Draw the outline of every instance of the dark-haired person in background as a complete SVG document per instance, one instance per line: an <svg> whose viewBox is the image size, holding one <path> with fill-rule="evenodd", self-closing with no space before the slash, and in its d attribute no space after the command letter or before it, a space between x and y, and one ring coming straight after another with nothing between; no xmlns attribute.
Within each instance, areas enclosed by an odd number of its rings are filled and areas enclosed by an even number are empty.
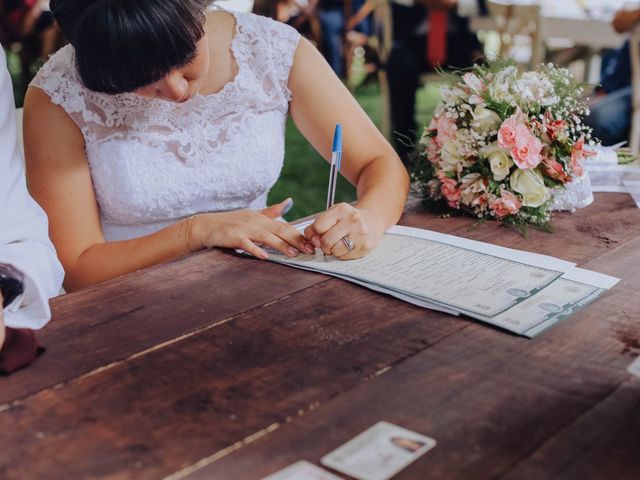
<svg viewBox="0 0 640 480"><path fill-rule="evenodd" d="M608 63L602 79L600 88L596 90L596 94L592 100L591 112L585 121L593 130L593 135L599 139L605 145L613 145L628 140L631 123L632 103L631 64L629 42L627 41L620 49L614 52L614 56ZM640 23L640 8L633 9L623 9L617 12L613 21L613 26L617 32L622 33L628 32Z"/></svg>
<svg viewBox="0 0 640 480"><path fill-rule="evenodd" d="M404 162L408 163L408 155L413 149L412 144L417 134L417 128L415 120L415 102L420 76L423 72L434 71L437 67L446 68L463 68L472 65L482 54L482 48L475 34L469 30L469 17L486 13L485 0L391 0L393 28L393 43L387 66L390 93L391 115L391 128L396 150Z"/></svg>
<svg viewBox="0 0 640 480"><path fill-rule="evenodd" d="M24 176L23 163L17 142L15 109L11 79L5 65L4 51L0 48L0 337L0 373L9 373L30 363L35 359L37 347L32 329L42 328L50 318L48 299L58 294L62 283L63 272L47 233L47 219L44 213L28 194Z"/></svg>
<svg viewBox="0 0 640 480"><path fill-rule="evenodd" d="M262 259L268 255L259 245L274 247L289 256L313 252L315 247L344 260L363 256L375 246L385 230L401 216L408 189L408 177L398 157L314 47L289 26L261 16L217 11L206 13L208 0L139 0L134 2L94 0L52 0L50 8L71 45L60 50L39 72L28 91L25 104L25 141L28 176L32 193L49 215L51 236L66 271L65 288L72 290L208 247L242 248ZM266 208L267 193L278 178L283 163L285 122L289 111L298 128L326 160L330 158L331 139L337 121L344 125L343 173L358 189L358 205L339 204L322 213L302 236L290 225L274 220L289 209L291 200Z"/></svg>

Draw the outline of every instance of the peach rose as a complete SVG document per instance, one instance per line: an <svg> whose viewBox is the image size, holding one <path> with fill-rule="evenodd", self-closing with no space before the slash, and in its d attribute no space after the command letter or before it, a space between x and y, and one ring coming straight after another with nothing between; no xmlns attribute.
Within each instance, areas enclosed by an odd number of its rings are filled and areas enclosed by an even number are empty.
<svg viewBox="0 0 640 480"><path fill-rule="evenodd" d="M444 174L440 175L441 172L437 172L439 173L438 177L441 183L441 191L442 195L446 198L448 205L453 208L458 208L461 197L461 192L457 185L457 181L453 179L446 177Z"/></svg>
<svg viewBox="0 0 640 480"><path fill-rule="evenodd" d="M518 212L522 206L521 200L513 193L505 189L501 189L500 197L497 197L490 202L490 209L497 218L501 218L518 213Z"/></svg>
<svg viewBox="0 0 640 480"><path fill-rule="evenodd" d="M547 156L543 156L542 161L542 169L546 176L555 180L565 183L569 181L570 177L561 164L554 159Z"/></svg>
<svg viewBox="0 0 640 480"><path fill-rule="evenodd" d="M584 148L585 144L584 137L582 137L577 141L576 141L572 149L571 156L571 163L572 171L573 175L579 177L583 175L584 171L582 161L586 158L596 155L596 152L589 150Z"/></svg>

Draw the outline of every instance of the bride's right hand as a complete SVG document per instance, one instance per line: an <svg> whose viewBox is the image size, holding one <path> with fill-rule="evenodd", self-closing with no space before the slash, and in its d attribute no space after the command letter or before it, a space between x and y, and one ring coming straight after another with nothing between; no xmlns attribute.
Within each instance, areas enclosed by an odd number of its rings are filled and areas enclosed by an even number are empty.
<svg viewBox="0 0 640 480"><path fill-rule="evenodd" d="M270 255L257 244L268 246L278 250L288 257L296 257L300 252L311 254L315 253L315 248L304 235L287 223L274 220L285 214L293 201L288 199L280 203L266 208L260 211L248 210L201 214L194 217L189 228L187 241L190 249L194 250L212 247L239 248L244 250L258 258L265 259Z"/></svg>

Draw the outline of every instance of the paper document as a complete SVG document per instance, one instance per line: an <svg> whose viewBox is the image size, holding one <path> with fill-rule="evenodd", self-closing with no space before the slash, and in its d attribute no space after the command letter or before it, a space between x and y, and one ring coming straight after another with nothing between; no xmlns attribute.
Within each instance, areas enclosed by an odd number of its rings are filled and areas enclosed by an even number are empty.
<svg viewBox="0 0 640 480"><path fill-rule="evenodd" d="M321 459L323 465L348 475L359 480L388 480L436 446L436 441L429 437L395 425L382 421L357 436Z"/></svg>
<svg viewBox="0 0 640 480"><path fill-rule="evenodd" d="M357 260L343 261L331 256L325 257L319 248L314 256L303 254L291 259L274 250L270 250L270 261L334 276L398 298L416 305L456 315L463 314L527 337L532 337L582 308L605 292L617 282L615 278L576 268L574 264L548 256L501 247L463 238L415 228L396 226L388 230L377 247L365 257ZM308 223L295 226L302 231Z"/></svg>

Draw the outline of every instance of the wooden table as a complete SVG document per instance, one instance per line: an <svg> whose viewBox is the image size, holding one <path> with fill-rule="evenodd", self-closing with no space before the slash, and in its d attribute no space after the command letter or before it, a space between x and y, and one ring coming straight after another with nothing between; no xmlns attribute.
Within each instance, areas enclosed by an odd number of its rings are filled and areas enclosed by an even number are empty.
<svg viewBox="0 0 640 480"><path fill-rule="evenodd" d="M52 301L54 320L39 336L49 351L30 368L0 381L0 479L169 478L254 480L303 458L317 463L323 455L382 419L434 437L439 445L396 477L400 479L640 479L640 382L624 371L640 349L640 212L627 194L597 194L593 205L574 214L558 214L555 234L532 231L527 239L492 222L471 229L472 222L463 218L440 219L423 213L407 212L401 223L562 257L591 269L620 277L622 281L602 299L532 341L469 320L424 310L342 281L214 250L200 253Z"/></svg>

